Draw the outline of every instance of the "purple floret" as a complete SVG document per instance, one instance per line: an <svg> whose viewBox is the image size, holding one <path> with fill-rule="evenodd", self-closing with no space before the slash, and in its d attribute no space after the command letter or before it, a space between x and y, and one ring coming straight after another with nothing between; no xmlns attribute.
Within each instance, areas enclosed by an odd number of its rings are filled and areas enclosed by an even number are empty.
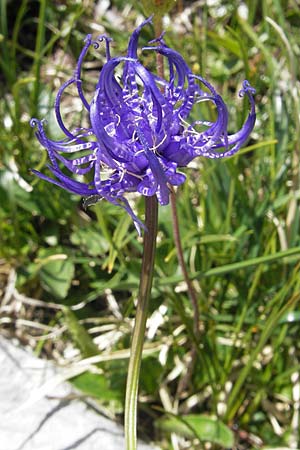
<svg viewBox="0 0 300 450"><path fill-rule="evenodd" d="M144 51L158 52L167 60L169 71L167 79L162 79L143 66L137 56L138 40L142 28L152 21L150 17L140 25L131 35L126 56L112 58L110 52L110 38L100 35L97 41L93 41L90 34L87 37L72 78L62 85L58 92L55 103L55 112L57 121L66 138L58 141L49 139L45 133L43 120L32 119L30 125L37 128L36 136L48 153L50 161L49 169L55 177L53 179L37 171L32 171L39 177L73 193L86 197L85 204L89 205L99 200L104 199L125 209L131 216L139 233L144 225L134 213L126 198L127 193L134 192L146 196L156 195L160 204L165 205L169 203L169 186L177 186L185 182L185 175L177 170L186 166L195 158L201 156L214 159L228 157L236 153L248 138L255 124L255 106L253 96L255 91L245 79L240 96L246 95L250 103L250 112L242 128L236 133L228 136L228 111L223 99L207 81L199 76L194 75L181 55L166 45L162 37L150 42L150 47L144 47ZM106 62L102 68L92 101L88 102L82 88L81 71L83 62L90 46L98 47L104 40L106 51ZM63 122L60 108L62 95L71 84L76 86L79 97L90 118L90 128L78 128L74 131L70 131ZM194 122L189 121L193 106L201 102L210 102L214 104L218 118L213 122L198 120ZM62 170L63 166L71 173L68 177ZM90 182L82 181L88 172ZM116 77L116 68L122 76ZM198 131L199 125L203 131Z"/></svg>

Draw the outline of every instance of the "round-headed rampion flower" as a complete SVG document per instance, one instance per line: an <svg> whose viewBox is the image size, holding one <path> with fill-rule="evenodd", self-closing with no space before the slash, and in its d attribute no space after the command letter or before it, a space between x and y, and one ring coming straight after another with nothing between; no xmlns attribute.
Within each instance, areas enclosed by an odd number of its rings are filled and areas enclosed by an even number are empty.
<svg viewBox="0 0 300 450"><path fill-rule="evenodd" d="M168 78L163 79L145 68L139 60L137 55L138 39L141 29L152 20L148 18L134 31L129 41L127 55L111 58L110 53L110 39L105 36L100 36L97 41L106 41L106 62L102 68L92 101L88 102L82 88L81 70L84 59L90 46L99 46L98 42L92 40L91 35L87 36L73 77L60 87L55 102L55 112L58 124L65 135L65 139L57 141L50 139L45 133L43 120L31 119L31 125L37 127L36 135L39 141L47 150L51 164L49 168L55 178L51 178L37 171L33 170L36 175L71 192L85 197L87 205L103 199L122 207L129 213L139 231L143 224L134 213L126 198L126 193L135 192L145 196L156 195L160 204L165 205L169 203L169 187L183 184L186 175L178 172L178 168L187 166L190 161L199 156L210 158L222 158L234 155L248 137L254 126L255 120L255 106L253 98L255 91L248 82L244 81L240 96L246 95L250 102L250 112L242 128L236 133L231 135L227 133L228 113L225 103L212 86L202 77L194 75L181 55L166 45L162 37L153 41L142 50L160 53L168 62ZM77 87L78 95L90 118L90 128L79 127L74 131L70 131L63 122L60 109L61 99L66 88L73 84ZM212 122L201 120L188 122L193 106L201 102L213 102L217 119ZM89 172L89 181L84 182L84 176ZM70 172L69 176L62 169L62 165Z"/></svg>

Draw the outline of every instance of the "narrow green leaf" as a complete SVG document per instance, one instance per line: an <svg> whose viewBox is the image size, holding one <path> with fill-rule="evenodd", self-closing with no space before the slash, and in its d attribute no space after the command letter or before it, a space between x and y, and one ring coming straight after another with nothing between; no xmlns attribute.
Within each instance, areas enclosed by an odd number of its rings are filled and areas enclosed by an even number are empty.
<svg viewBox="0 0 300 450"><path fill-rule="evenodd" d="M222 275L234 271L243 269L261 264L268 264L279 260L285 258L300 254L300 246L286 250L278 252L273 254L254 258L251 258L247 260L212 268L204 272L197 272L190 275L190 278L193 279ZM182 281L184 277L180 276L168 277L162 280L158 280L158 285L167 285L170 283L176 283ZM289 261L285 259L285 264Z"/></svg>
<svg viewBox="0 0 300 450"><path fill-rule="evenodd" d="M208 30L207 35L211 40L214 44L231 52L236 56L239 58L242 58L242 54L241 49L239 43L236 38L234 39L227 34L229 33L221 35L213 31Z"/></svg>

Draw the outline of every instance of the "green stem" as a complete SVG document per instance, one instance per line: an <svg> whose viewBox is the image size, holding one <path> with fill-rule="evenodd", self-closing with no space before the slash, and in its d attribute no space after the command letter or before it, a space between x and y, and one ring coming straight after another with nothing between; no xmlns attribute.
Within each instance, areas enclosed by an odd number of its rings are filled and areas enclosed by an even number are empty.
<svg viewBox="0 0 300 450"><path fill-rule="evenodd" d="M153 278L158 216L158 205L156 196L145 198L145 222L147 230L144 235L143 253L139 292L134 329L132 339L129 363L126 389L125 412L125 432L126 450L136 450L137 440L137 403L139 379L144 338L146 326L147 314Z"/></svg>

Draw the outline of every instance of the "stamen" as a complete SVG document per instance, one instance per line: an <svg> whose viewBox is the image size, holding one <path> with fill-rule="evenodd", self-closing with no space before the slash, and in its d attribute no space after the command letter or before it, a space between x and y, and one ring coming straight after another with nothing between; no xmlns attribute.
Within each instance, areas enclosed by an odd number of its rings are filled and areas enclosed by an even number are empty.
<svg viewBox="0 0 300 450"><path fill-rule="evenodd" d="M154 151L158 149L165 141L167 138L167 134L166 132L162 140L155 146L148 148L153 151Z"/></svg>
<svg viewBox="0 0 300 450"><path fill-rule="evenodd" d="M118 119L117 124L116 122L115 127L118 127L121 121L121 118L119 114L116 114L116 116Z"/></svg>

